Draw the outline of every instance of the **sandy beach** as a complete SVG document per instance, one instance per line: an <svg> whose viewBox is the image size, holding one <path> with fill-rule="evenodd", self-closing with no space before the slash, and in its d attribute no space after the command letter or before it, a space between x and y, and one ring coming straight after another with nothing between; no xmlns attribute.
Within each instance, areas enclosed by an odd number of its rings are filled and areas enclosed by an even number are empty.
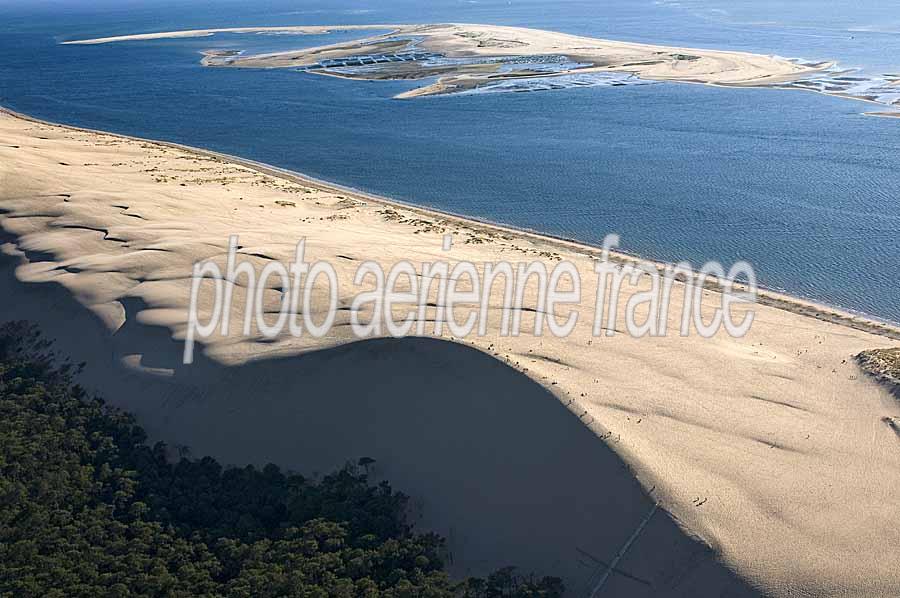
<svg viewBox="0 0 900 598"><path fill-rule="evenodd" d="M491 309L487 334L474 338L435 337L356 340L349 328L353 273L361 262L498 261L571 261L581 272L592 272L597 248L415 208L210 152L44 123L3 111L0 115L0 226L3 230L4 319L27 318L39 323L62 351L87 362L85 384L122 402L158 438L228 462L272 462L305 472L322 471L360 455L376 458L378 472L418 500L420 524L448 536L455 574L481 573L506 564L562 576L578 596L591 590L608 564L616 564L599 596L891 596L900 585L900 500L900 446L896 429L900 406L885 386L865 375L854 359L862 350L895 348L900 329L770 292L764 297L748 336L593 337L591 315L578 305L576 330L566 338L500 335L500 309ZM296 241L306 237L307 258L333 263L341 282L337 323L325 337L240 335L242 292L235 293L231 335L210 337L194 366L181 365L193 263L202 259L224 263L230 234L240 234L241 256L259 268L273 260L291 261ZM791 75L799 65L766 57L709 51L674 73L670 64L636 67L643 76L737 83ZM533 33L525 51L537 53L588 44L585 38ZM592 41L583 51L629 59L658 47ZM263 295L274 311L282 296L274 283ZM456 26L432 31L444 50ZM643 281L620 298L621 314L630 296L648 289ZM313 292L311 312L320 313L327 297ZM675 292L671 318L675 329L682 293ZM709 288L701 301L710 307L722 298ZM616 555L645 521L637 539L620 559ZM498 52L460 42L459 52ZM481 41L512 32L489 27ZM587 279L582 296L596 296L594 279ZM455 240L449 253L441 250L447 233ZM206 35L199 30L153 36Z"/></svg>

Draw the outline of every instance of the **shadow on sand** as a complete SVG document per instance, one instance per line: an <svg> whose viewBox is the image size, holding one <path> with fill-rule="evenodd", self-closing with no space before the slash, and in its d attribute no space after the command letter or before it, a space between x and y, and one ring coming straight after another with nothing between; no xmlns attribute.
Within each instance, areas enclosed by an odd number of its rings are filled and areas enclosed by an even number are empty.
<svg viewBox="0 0 900 598"><path fill-rule="evenodd" d="M58 284L23 284L14 278L15 259L4 257L0 263L3 304L0 320L25 319L38 323L60 353L88 363L80 381L115 405L134 412L153 439L189 447L193 456L211 455L227 464L272 463L303 473L326 472L364 455L376 459L373 474L413 497L417 525L448 537L453 575L481 574L505 565L563 577L573 596L589 596L611 562L616 564L596 596L623 597L739 597L760 595L715 559L712 549L684 533L666 511L657 509L620 559L617 555L646 519L654 504L618 456L540 385L482 352L451 342L420 338L369 340L289 358L263 360L229 368L198 355L193 366L181 366L182 344L171 339L168 330L140 325L134 317L143 306L136 301L126 302L127 323L112 336L95 317ZM170 378L143 373L123 365L122 358L139 353L143 366L175 370Z"/></svg>

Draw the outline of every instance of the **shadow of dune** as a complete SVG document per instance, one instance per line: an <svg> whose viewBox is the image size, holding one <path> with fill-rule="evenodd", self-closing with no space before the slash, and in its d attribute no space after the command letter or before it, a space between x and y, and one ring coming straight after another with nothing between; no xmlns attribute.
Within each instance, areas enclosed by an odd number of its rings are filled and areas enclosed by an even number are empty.
<svg viewBox="0 0 900 598"><path fill-rule="evenodd" d="M712 549L686 534L663 508L656 511L620 560L615 558L646 518L654 504L618 456L540 385L479 350L445 341L421 338L367 340L288 358L270 359L227 368L198 354L194 366L180 365L182 346L164 329L138 325L133 314L143 306L126 302L127 323L113 335L59 284L22 284L14 276L15 259L0 258L0 283L4 301L0 320L25 319L38 323L60 353L88 363L80 381L118 406L134 412L153 440L188 446L194 456L209 454L227 464L272 463L304 473L326 472L364 455L376 459L373 474L413 497L412 517L420 528L447 536L451 557L450 572L456 576L483 574L504 565L563 577L572 596L587 596L612 562L615 567L596 596L660 597L757 596L756 592L715 559ZM173 369L171 377L146 374L123 365L122 358L140 353L144 365Z"/></svg>

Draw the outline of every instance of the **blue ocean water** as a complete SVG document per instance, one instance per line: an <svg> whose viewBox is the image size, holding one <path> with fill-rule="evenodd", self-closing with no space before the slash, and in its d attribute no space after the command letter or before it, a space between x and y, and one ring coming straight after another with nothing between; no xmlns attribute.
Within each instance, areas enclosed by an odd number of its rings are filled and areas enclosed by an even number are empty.
<svg viewBox="0 0 900 598"><path fill-rule="evenodd" d="M681 84L453 96L400 101L391 97L417 84L404 82L355 82L295 72L202 68L199 52L211 48L247 48L266 52L338 40L335 36L234 36L87 46L58 45L68 39L176 29L262 25L458 21L528 26L623 40L761 52L811 60L833 60L867 74L900 72L900 10L881 1L621 0L518 1L502 0L377 1L373 0L230 2L84 2L44 0L0 3L0 104L48 120L199 146L251 158L404 201L595 243L610 231L622 234L624 249L658 260L752 261L763 285L900 323L900 120L866 117L867 104L799 91L723 89Z"/></svg>

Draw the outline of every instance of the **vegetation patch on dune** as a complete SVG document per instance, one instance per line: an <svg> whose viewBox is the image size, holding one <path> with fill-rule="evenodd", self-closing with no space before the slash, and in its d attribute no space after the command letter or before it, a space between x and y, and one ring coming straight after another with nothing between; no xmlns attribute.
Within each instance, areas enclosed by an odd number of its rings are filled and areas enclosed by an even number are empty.
<svg viewBox="0 0 900 598"><path fill-rule="evenodd" d="M888 349L880 349L864 351L857 356L857 360L865 371L880 381L890 386L895 393L900 394L900 347Z"/></svg>

